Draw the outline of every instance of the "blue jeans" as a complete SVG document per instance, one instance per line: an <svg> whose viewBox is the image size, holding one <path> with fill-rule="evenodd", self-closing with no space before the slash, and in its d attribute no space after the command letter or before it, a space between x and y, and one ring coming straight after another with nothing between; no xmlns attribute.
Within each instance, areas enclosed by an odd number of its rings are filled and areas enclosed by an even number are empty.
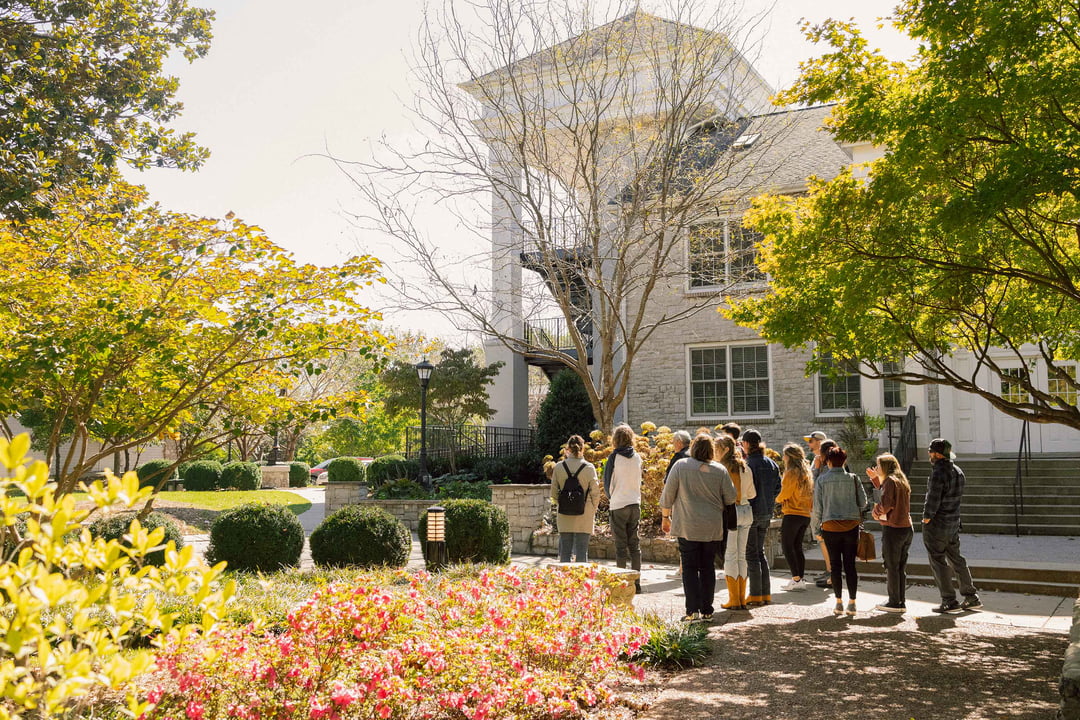
<svg viewBox="0 0 1080 720"><path fill-rule="evenodd" d="M686 614L691 615L696 612L710 616L714 611L713 605L716 580L715 557L720 547L720 541L691 541L684 538L677 538L682 564L682 578L685 597Z"/></svg>
<svg viewBox="0 0 1080 720"><path fill-rule="evenodd" d="M571 562L571 556L573 555L576 562L584 563L588 561L588 549L591 536L589 533L577 532L572 533L568 532L559 532L559 554L560 562Z"/></svg>
<svg viewBox="0 0 1080 720"><path fill-rule="evenodd" d="M746 551L746 555L748 574L748 596L766 596L771 595L770 569L764 551L765 542L771 519L769 515L755 516L749 530Z"/></svg>

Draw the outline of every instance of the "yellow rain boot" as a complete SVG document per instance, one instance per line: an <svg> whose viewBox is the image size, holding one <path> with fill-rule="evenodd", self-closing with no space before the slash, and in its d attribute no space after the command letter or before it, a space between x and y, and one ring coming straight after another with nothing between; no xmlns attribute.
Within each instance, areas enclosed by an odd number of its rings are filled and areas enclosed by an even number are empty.
<svg viewBox="0 0 1080 720"><path fill-rule="evenodd" d="M748 610L746 594L748 578L745 576L740 576L738 579L738 590L740 601L740 609L744 610Z"/></svg>
<svg viewBox="0 0 1080 720"><path fill-rule="evenodd" d="M726 610L738 609L743 605L740 585L741 578L737 578L727 575L725 575L729 597L728 601L720 606Z"/></svg>

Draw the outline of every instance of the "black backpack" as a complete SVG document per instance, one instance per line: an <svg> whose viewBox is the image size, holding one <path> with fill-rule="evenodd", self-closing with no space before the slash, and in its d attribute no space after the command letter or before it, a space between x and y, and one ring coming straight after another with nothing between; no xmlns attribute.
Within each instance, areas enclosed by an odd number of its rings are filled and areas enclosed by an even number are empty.
<svg viewBox="0 0 1080 720"><path fill-rule="evenodd" d="M584 515L586 504L587 492L578 480L578 476L585 465L584 461L575 473L571 473L567 464L563 461L564 470L568 476L558 496L558 513L563 515L572 516Z"/></svg>

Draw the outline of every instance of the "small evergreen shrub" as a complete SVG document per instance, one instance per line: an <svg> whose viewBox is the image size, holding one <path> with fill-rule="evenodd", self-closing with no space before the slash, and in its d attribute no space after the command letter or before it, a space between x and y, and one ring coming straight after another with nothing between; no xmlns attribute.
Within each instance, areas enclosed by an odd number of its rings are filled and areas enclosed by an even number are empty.
<svg viewBox="0 0 1080 720"><path fill-rule="evenodd" d="M333 460L327 467L328 477L328 482L363 482L365 479L365 469L363 464L355 458L349 457L342 457Z"/></svg>
<svg viewBox="0 0 1080 720"><path fill-rule="evenodd" d="M301 462L291 462L289 473L289 487L307 487L310 482L310 467L307 463Z"/></svg>
<svg viewBox="0 0 1080 720"><path fill-rule="evenodd" d="M372 498L378 500L407 499L427 499L433 496L421 485L411 480L405 479L400 479L385 483L376 489L372 494Z"/></svg>
<svg viewBox="0 0 1080 720"><path fill-rule="evenodd" d="M487 483L477 480L473 475L455 475L453 476L445 476L436 480L436 497L440 499L475 499L491 501L491 490Z"/></svg>
<svg viewBox="0 0 1080 720"><path fill-rule="evenodd" d="M596 425L588 393L579 376L571 370L562 370L551 379L548 391L538 410L534 442L541 455L548 454L558 457L561 447L570 435L577 434L587 439Z"/></svg>
<svg viewBox="0 0 1080 720"><path fill-rule="evenodd" d="M485 562L505 565L510 559L510 535L507 517L502 509L486 501L473 499L450 499L441 504L445 508L446 544L449 563L470 562ZM427 529L427 511L425 510L419 521L419 536L426 553Z"/></svg>
<svg viewBox="0 0 1080 720"><path fill-rule="evenodd" d="M302 550L305 533L300 521L286 506L260 503L248 503L225 511L220 514L211 527L210 542L206 557L211 564L226 560L229 570L267 572L298 565Z"/></svg>
<svg viewBox="0 0 1080 720"><path fill-rule="evenodd" d="M239 490L257 490L261 488L262 480L261 469L256 463L235 461L227 464L223 467L220 483L222 487L231 488Z"/></svg>
<svg viewBox="0 0 1080 720"><path fill-rule="evenodd" d="M106 541L115 540L127 547L131 545L124 541L124 535L128 533L132 521L138 513L129 513L125 512L96 520L89 525L89 530L92 537L105 539ZM142 525L148 532L161 527L165 528L165 536L161 545L167 545L171 540L178 550L184 546L183 536L177 523L169 517L161 513L155 511L150 513L140 521ZM144 558L145 563L161 567L165 564L165 548L147 554Z"/></svg>
<svg viewBox="0 0 1080 720"><path fill-rule="evenodd" d="M213 460L202 460L189 463L183 476L185 490L192 491L207 491L214 490L221 486L223 469L221 463Z"/></svg>
<svg viewBox="0 0 1080 720"><path fill-rule="evenodd" d="M163 460L152 460L137 467L136 472L139 479L140 487L154 487L164 480L172 477L173 469L173 461Z"/></svg>
<svg viewBox="0 0 1080 720"><path fill-rule="evenodd" d="M415 479L415 475L410 475L409 463L402 455L388 455L377 458L367 466L367 478L369 485L373 488L377 488L386 483L404 478Z"/></svg>
<svg viewBox="0 0 1080 720"><path fill-rule="evenodd" d="M349 505L330 515L315 530L309 539L313 561L321 567L338 567L357 566L367 568L382 566L401 568L407 564L411 550L411 533L402 522L382 508Z"/></svg>

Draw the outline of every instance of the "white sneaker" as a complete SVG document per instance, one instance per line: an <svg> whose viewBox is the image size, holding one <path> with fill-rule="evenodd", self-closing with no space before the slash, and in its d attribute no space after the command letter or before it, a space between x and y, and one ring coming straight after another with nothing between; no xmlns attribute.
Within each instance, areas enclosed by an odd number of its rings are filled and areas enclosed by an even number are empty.
<svg viewBox="0 0 1080 720"><path fill-rule="evenodd" d="M782 586L782 590L789 592L796 592L805 591L807 586L805 580L801 579L797 581L793 580Z"/></svg>

